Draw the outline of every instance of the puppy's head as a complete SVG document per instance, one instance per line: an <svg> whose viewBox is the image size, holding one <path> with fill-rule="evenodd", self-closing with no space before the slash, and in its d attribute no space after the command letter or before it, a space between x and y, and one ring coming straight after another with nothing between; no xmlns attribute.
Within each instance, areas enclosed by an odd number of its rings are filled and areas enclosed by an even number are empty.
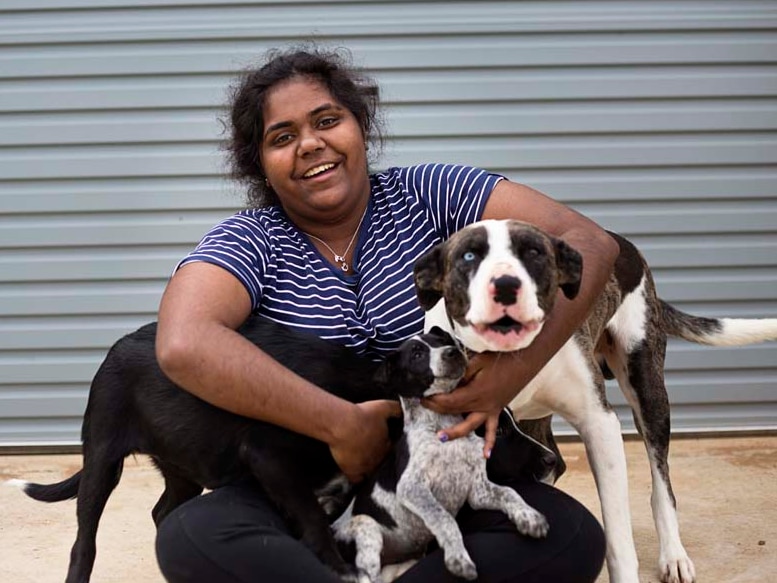
<svg viewBox="0 0 777 583"><path fill-rule="evenodd" d="M419 258L413 268L417 295L423 309L429 311L441 300L457 334L468 348L479 351L512 351L527 347L540 331L555 302L558 290L571 300L578 294L582 272L582 256L566 243L529 224L514 220L486 220L467 226Z"/></svg>
<svg viewBox="0 0 777 583"><path fill-rule="evenodd" d="M418 398L440 393L446 393L454 390L465 373L466 365L466 357L449 334L438 328L433 328L430 332L412 337L403 343L400 348L389 356L380 369L378 380L386 384L392 393L403 397Z"/></svg>

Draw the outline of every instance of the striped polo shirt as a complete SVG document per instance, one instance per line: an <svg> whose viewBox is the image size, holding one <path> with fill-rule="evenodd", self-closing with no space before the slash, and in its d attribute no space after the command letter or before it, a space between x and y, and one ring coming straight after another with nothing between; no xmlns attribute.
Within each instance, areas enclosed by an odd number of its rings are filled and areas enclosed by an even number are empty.
<svg viewBox="0 0 777 583"><path fill-rule="evenodd" d="M202 261L221 266L241 281L251 297L253 313L356 349L361 353L378 358L397 348L404 340L422 331L424 314L416 300L412 275L414 261L433 246L464 226L480 219L489 195L501 177L476 168L455 165L427 164L417 166L388 169L370 176L371 194L366 214L357 237L353 262L354 273L346 274L323 257L307 236L292 223L281 208L275 206L244 210L226 219L208 232L194 250L180 264Z"/></svg>

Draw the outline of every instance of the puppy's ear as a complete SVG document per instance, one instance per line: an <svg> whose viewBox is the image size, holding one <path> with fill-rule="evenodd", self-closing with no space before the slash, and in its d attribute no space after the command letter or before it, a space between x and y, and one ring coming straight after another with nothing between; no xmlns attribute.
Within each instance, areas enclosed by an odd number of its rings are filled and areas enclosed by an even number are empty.
<svg viewBox="0 0 777 583"><path fill-rule="evenodd" d="M574 299L578 294L581 282L583 266L583 259L579 252L578 252L561 239L556 239L555 244L556 262L559 274L559 286L564 294L569 299Z"/></svg>
<svg viewBox="0 0 777 583"><path fill-rule="evenodd" d="M428 311L442 298L442 272L443 244L438 244L415 261L414 268L414 280L416 293L419 303L423 310Z"/></svg>
<svg viewBox="0 0 777 583"><path fill-rule="evenodd" d="M428 333L442 340L447 344L454 344L454 340L452 336L447 332L438 326L433 326Z"/></svg>

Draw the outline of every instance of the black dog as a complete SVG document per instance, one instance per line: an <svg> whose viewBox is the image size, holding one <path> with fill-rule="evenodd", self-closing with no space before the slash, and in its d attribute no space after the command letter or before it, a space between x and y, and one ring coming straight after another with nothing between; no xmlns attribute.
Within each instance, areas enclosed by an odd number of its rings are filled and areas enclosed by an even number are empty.
<svg viewBox="0 0 777 583"><path fill-rule="evenodd" d="M71 552L67 583L88 582L96 555L95 540L98 523L108 498L121 477L125 457L136 452L149 455L165 479L165 490L151 512L157 526L172 509L203 492L246 477L255 479L286 516L294 533L345 581L363 580L363 573L343 560L328 526L351 502L352 488L332 458L329 448L322 442L265 422L236 415L210 405L177 386L160 371L155 356L156 323L152 323L120 339L110 350L92 382L82 429L84 468L59 484L44 485L15 481L34 499L51 502L77 497L78 534ZM262 318L252 317L237 331L281 363L318 386L351 402L396 398L401 391L419 391L436 381L427 360L415 358L412 338L382 363L355 355L352 350L291 329ZM488 467L500 475L496 460L510 452L509 459L498 462L507 472L526 471L541 479L554 467L554 458L511 429L511 422L500 424L498 443L519 440L518 446L497 447ZM401 423L388 427L395 440L401 433ZM435 329L429 335L443 336L454 342L448 334Z"/></svg>
<svg viewBox="0 0 777 583"><path fill-rule="evenodd" d="M50 486L21 482L22 489L34 499L51 502L77 497L78 530L66 581L72 583L88 581L94 564L96 529L108 498L120 479L124 458L133 453L148 454L163 475L166 487L151 513L157 526L172 509L203 492L249 476L257 480L272 500L288 518L292 530L329 566L346 581L359 578L355 569L341 558L328 525L350 502L350 486L333 459L327 444L274 425L236 415L210 405L177 386L160 371L155 356L156 323L152 323L120 339L111 349L93 379L82 428L83 468L70 478ZM352 350L291 329L262 318L251 317L238 331L275 359L322 388L352 402L396 397L396 382L411 383L401 348L382 364L356 355Z"/></svg>

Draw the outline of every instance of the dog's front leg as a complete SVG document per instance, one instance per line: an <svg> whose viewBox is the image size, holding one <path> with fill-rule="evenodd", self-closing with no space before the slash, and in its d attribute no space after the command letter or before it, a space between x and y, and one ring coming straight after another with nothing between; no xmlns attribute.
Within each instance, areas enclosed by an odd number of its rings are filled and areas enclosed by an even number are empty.
<svg viewBox="0 0 777 583"><path fill-rule="evenodd" d="M549 528L546 518L539 512L530 506L516 491L509 487L495 484L487 478L484 466L473 482L473 486L470 492L468 500L471 507L476 510L480 509L497 510L505 513L515 525L520 533L537 538L546 536Z"/></svg>
<svg viewBox="0 0 777 583"><path fill-rule="evenodd" d="M632 531L628 489L628 479L625 453L620 423L614 411L596 407L588 410L586 415L581 418L570 416L568 420L580 434L583 440L596 483L600 500L607 542L606 559L611 583L638 583L638 563Z"/></svg>
<svg viewBox="0 0 777 583"><path fill-rule="evenodd" d="M464 546L460 529L453 516L444 508L440 504L426 485L419 476L409 479L407 473L397 486L397 496L401 504L423 521L426 526L436 539L444 554L444 561L447 569L456 576L469 580L474 580L478 577L476 567Z"/></svg>
<svg viewBox="0 0 777 583"><path fill-rule="evenodd" d="M260 446L244 443L241 447L241 457L272 502L278 507L293 533L298 536L301 542L314 552L321 562L329 567L344 581L351 583L362 583L367 578L353 566L346 563L338 549L325 512L318 504L313 492L307 484L304 473L296 465L274 451L262 451Z"/></svg>

